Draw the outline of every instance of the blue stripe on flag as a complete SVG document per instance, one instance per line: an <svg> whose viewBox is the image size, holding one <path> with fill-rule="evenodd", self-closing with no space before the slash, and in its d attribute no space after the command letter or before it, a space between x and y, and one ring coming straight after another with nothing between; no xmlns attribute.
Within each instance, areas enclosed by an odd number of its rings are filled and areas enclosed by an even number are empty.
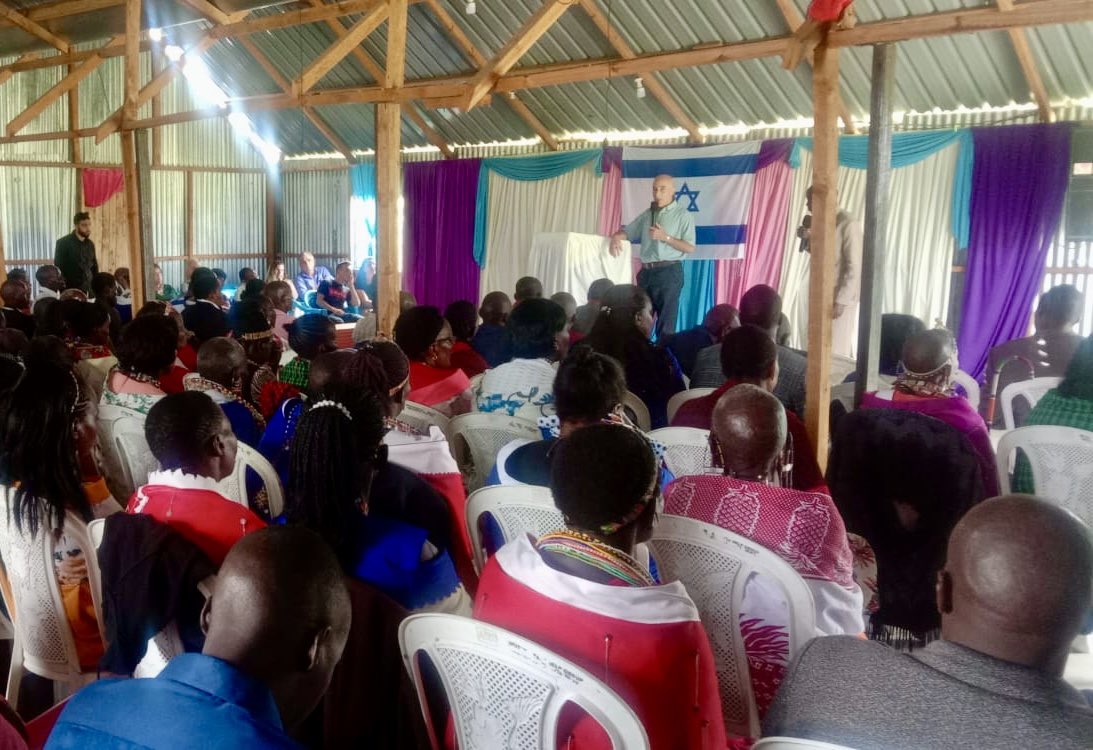
<svg viewBox="0 0 1093 750"><path fill-rule="evenodd" d="M747 225L710 225L710 226L696 226L696 245L735 245L742 244L746 241Z"/></svg>
<svg viewBox="0 0 1093 750"><path fill-rule="evenodd" d="M645 160L623 160L622 165L622 178L654 178L661 174L668 174L675 178L714 176L725 176L739 174L749 174L757 171L758 154L739 155L709 158L688 158Z"/></svg>

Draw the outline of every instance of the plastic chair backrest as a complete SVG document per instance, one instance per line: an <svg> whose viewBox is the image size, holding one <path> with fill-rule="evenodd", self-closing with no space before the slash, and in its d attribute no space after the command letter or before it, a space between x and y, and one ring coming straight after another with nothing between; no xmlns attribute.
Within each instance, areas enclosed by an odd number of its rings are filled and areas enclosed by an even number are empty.
<svg viewBox="0 0 1093 750"><path fill-rule="evenodd" d="M716 667L726 731L731 734L754 737L760 735L760 724L740 624L740 617L745 585L752 574L759 574L782 589L787 606L789 660L793 658L815 633L814 605L811 593L801 576L775 553L746 538L715 526L680 516L661 514L648 545L664 582L682 581L697 607L710 641Z"/></svg>
<svg viewBox="0 0 1093 750"><path fill-rule="evenodd" d="M0 553L7 571L13 601L9 601L5 592L5 605L12 616L16 634L7 690L8 701L16 705L23 669L59 683L72 692L95 677L95 672L83 673L74 639L66 615L60 587L55 574L53 556L57 538L46 527L40 527L37 534L31 536L26 529L18 531L13 520L9 522L13 490L5 487L0 492ZM92 601L102 638L101 582L95 550L85 523L70 511L65 514L63 532L68 541L82 550L86 561Z"/></svg>
<svg viewBox="0 0 1093 750"><path fill-rule="evenodd" d="M753 750L855 750L847 746L833 744L814 740L785 737L769 737L761 740L752 746Z"/></svg>
<svg viewBox="0 0 1093 750"><path fill-rule="evenodd" d="M453 418L448 425L448 437L452 454L460 468L468 494L484 486L495 464L499 450L510 442L517 439L537 440L541 438L541 432L535 423L522 418L490 413L468 413Z"/></svg>
<svg viewBox="0 0 1093 750"><path fill-rule="evenodd" d="M453 615L421 614L404 619L399 629L399 640L404 661L416 687L433 749L438 750L444 738L444 726L434 726L422 675L421 658L426 655L436 670L451 711L456 740L461 750L554 750L559 746L558 718L565 704L573 703L603 727L612 747L618 750L641 750L649 748L646 733L633 709L612 690L582 668L535 643L493 625Z"/></svg>
<svg viewBox="0 0 1093 750"><path fill-rule="evenodd" d="M1059 426L1032 426L1015 429L1004 434L998 445L997 460L1000 490L1004 493L1012 491L1010 477L1011 453L1018 449L1027 457L1031 469L1034 491L1037 496L1062 506L1088 524L1093 524L1093 433L1075 428Z"/></svg>
<svg viewBox="0 0 1093 750"><path fill-rule="evenodd" d="M666 451L665 461L669 470L677 477L702 473L712 466L712 459L708 431L689 427L667 427L649 432L649 438L658 442L664 446Z"/></svg>
<svg viewBox="0 0 1093 750"><path fill-rule="evenodd" d="M489 555L483 537L482 525L487 517L493 520L502 537L496 541L499 546L516 538L520 534L531 534L537 538L546 533L564 528L564 517L555 505L549 488L527 485L505 485L481 488L470 495L467 501L466 520L474 557L475 570L480 573Z"/></svg>
<svg viewBox="0 0 1093 750"><path fill-rule="evenodd" d="M647 433L651 428L651 418L649 410L645 403L634 393L627 391L623 397L622 405L628 416L638 428Z"/></svg>
<svg viewBox="0 0 1093 750"><path fill-rule="evenodd" d="M435 425L446 433L450 421L449 417L438 411L427 406L411 402L407 402L398 417L400 421L404 422L423 434L429 434L429 427Z"/></svg>
<svg viewBox="0 0 1093 750"><path fill-rule="evenodd" d="M1059 385L1062 381L1062 377L1038 377L1032 379L1008 384L1001 392L1000 398L1005 429L1011 430L1016 428L1014 412L1014 402L1017 397L1023 397L1028 403L1031 410L1046 393Z"/></svg>
<svg viewBox="0 0 1093 750"><path fill-rule="evenodd" d="M667 404L667 416L669 423L673 418L681 406L688 401L706 396L714 392L716 388L693 388L677 393L671 396Z"/></svg>
<svg viewBox="0 0 1093 750"><path fill-rule="evenodd" d="M104 472L112 493L123 505L137 488L147 483L148 473L158 470L159 465L148 445L144 430L146 416L140 412L112 405L101 405L97 422L100 448L103 455Z"/></svg>
<svg viewBox="0 0 1093 750"><path fill-rule="evenodd" d="M957 368L952 374L952 382L962 387L970 404L974 409L978 410L981 397L981 391L980 386L976 380L969 374Z"/></svg>
<svg viewBox="0 0 1093 750"><path fill-rule="evenodd" d="M248 468L258 475L266 491L270 516L274 519L284 511L284 492L277 472L267 459L256 450L240 441L237 445L235 465L231 474L222 481L226 497L244 506L249 507L246 478Z"/></svg>

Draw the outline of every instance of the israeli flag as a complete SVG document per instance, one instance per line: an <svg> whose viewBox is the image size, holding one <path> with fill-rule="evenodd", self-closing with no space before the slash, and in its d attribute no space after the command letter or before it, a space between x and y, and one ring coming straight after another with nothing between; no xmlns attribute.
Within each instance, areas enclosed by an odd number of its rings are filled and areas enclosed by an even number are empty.
<svg viewBox="0 0 1093 750"><path fill-rule="evenodd" d="M624 147L622 165L622 220L625 225L650 207L653 181L657 175L666 174L675 178L676 200L690 211L695 219L697 252L690 259L734 259L743 257L747 231L747 219L751 202L761 141L699 147L669 148Z"/></svg>

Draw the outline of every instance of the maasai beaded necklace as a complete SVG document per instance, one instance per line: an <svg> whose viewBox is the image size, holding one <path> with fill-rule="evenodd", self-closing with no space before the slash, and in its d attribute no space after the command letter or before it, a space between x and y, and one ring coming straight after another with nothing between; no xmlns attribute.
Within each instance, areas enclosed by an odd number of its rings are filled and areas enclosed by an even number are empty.
<svg viewBox="0 0 1093 750"><path fill-rule="evenodd" d="M162 390L159 379L153 376L131 371L124 370L117 366L114 366L111 371L120 373L130 380L151 385L156 388Z"/></svg>
<svg viewBox="0 0 1093 750"><path fill-rule="evenodd" d="M567 529L546 534L537 541L537 549L572 559L609 574L631 586L651 586L657 583L647 570L630 555L606 544L591 536L577 531Z"/></svg>
<svg viewBox="0 0 1093 750"><path fill-rule="evenodd" d="M229 400L240 404L247 408L260 429L264 429L266 421L261 413L232 390L220 384L202 377L189 377L184 384L186 390L204 391L209 390L221 393Z"/></svg>

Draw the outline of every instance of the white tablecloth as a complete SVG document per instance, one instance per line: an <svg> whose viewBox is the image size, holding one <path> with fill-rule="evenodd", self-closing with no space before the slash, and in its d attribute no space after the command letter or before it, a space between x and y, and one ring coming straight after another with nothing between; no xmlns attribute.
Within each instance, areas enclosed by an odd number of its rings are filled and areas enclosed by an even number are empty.
<svg viewBox="0 0 1093 750"><path fill-rule="evenodd" d="M587 291L592 282L600 278L609 278L619 284L631 283L632 277L631 262L631 251L628 242L624 244L623 251L615 258L609 252L610 240L604 236L567 232L563 233L541 233L534 236L528 265L529 273L542 281L545 297L563 291L571 293L580 305L587 303Z"/></svg>

